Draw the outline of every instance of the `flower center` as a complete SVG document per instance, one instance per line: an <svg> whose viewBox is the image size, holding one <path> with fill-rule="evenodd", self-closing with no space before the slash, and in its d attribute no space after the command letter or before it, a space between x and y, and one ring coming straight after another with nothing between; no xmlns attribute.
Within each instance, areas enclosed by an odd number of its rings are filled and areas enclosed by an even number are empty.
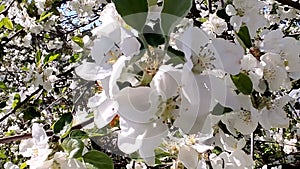
<svg viewBox="0 0 300 169"><path fill-rule="evenodd" d="M113 64L116 62L121 55L121 53L120 49L116 47L114 50L111 50L104 55L105 56L110 58L106 61L106 63Z"/></svg>
<svg viewBox="0 0 300 169"><path fill-rule="evenodd" d="M191 58L193 65L192 71L197 74L201 74L202 73L206 70L211 70L215 68L215 65L211 62L215 60L216 60L214 52L207 48L208 44L205 45L200 47L200 50L198 54L196 55L193 54L191 57Z"/></svg>
<svg viewBox="0 0 300 169"><path fill-rule="evenodd" d="M246 124L248 124L252 121L251 118L251 112L247 110L241 110L239 116L239 118L243 120Z"/></svg>

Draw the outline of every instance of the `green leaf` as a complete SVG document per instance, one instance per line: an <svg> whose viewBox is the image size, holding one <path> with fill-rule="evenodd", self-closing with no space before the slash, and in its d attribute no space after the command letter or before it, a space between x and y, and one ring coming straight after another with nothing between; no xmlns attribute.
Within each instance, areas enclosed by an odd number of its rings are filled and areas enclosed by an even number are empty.
<svg viewBox="0 0 300 169"><path fill-rule="evenodd" d="M46 11L42 13L40 17L39 22L40 22L51 16L53 13L54 12L48 12Z"/></svg>
<svg viewBox="0 0 300 169"><path fill-rule="evenodd" d="M176 65L185 63L185 60L184 53L178 50L174 49L170 46L168 48L168 54L170 57L170 58L167 62L166 64L170 64L174 66L176 66Z"/></svg>
<svg viewBox="0 0 300 169"><path fill-rule="evenodd" d="M3 26L8 29L11 30L13 30L14 27L12 21L7 17L6 17L2 19Z"/></svg>
<svg viewBox="0 0 300 169"><path fill-rule="evenodd" d="M236 75L231 75L231 78L236 87L237 87L238 91L246 95L250 95L251 94L253 89L253 85L251 80L247 75L243 73L240 73Z"/></svg>
<svg viewBox="0 0 300 169"><path fill-rule="evenodd" d="M40 62L42 53L39 49L36 53L35 57L36 63L36 65L40 65Z"/></svg>
<svg viewBox="0 0 300 169"><path fill-rule="evenodd" d="M74 63L80 60L82 56L82 53L77 53L73 55L72 55L70 59L69 60L70 63Z"/></svg>
<svg viewBox="0 0 300 169"><path fill-rule="evenodd" d="M35 119L33 118L40 117L41 115L41 113L36 110L32 105L31 107L29 107L25 110L24 111L23 119L26 120L24 121Z"/></svg>
<svg viewBox="0 0 300 169"><path fill-rule="evenodd" d="M84 47L84 42L83 42L82 38L81 38L77 36L73 36L71 39L78 45L82 48Z"/></svg>
<svg viewBox="0 0 300 169"><path fill-rule="evenodd" d="M2 28L4 24L2 19L0 22L0 28Z"/></svg>
<svg viewBox="0 0 300 169"><path fill-rule="evenodd" d="M247 48L251 48L252 46L251 38L249 32L248 28L246 27L248 26L241 26L239 32L237 34L240 39Z"/></svg>
<svg viewBox="0 0 300 169"><path fill-rule="evenodd" d="M78 129L74 129L76 130L72 130L70 133L70 136L68 137L72 138L81 139L85 139L89 138L88 134L85 132Z"/></svg>
<svg viewBox="0 0 300 169"><path fill-rule="evenodd" d="M109 156L102 152L94 150L92 150L83 155L83 159L86 164L87 162L87 168L90 169L112 169L114 168L112 159Z"/></svg>
<svg viewBox="0 0 300 169"><path fill-rule="evenodd" d="M14 109L20 101L21 99L20 95L19 94L15 94L14 96L14 100L12 104L12 108Z"/></svg>
<svg viewBox="0 0 300 169"><path fill-rule="evenodd" d="M25 161L24 164L23 162L20 166L20 169L24 169L27 165Z"/></svg>
<svg viewBox="0 0 300 169"><path fill-rule="evenodd" d="M44 58L44 65L45 65L51 62L56 59L61 55L59 54L54 54L52 53L48 55Z"/></svg>
<svg viewBox="0 0 300 169"><path fill-rule="evenodd" d="M2 149L0 152L0 159L4 159L8 157L5 155L5 150Z"/></svg>
<svg viewBox="0 0 300 169"><path fill-rule="evenodd" d="M7 90L7 87L4 82L0 81L0 89Z"/></svg>
<svg viewBox="0 0 300 169"><path fill-rule="evenodd" d="M140 32L142 31L146 21L148 13L148 4L147 0L113 0L114 4L115 2L116 9L120 15L121 15L125 22L132 27Z"/></svg>
<svg viewBox="0 0 300 169"><path fill-rule="evenodd" d="M58 121L54 123L53 128L54 133L57 134L61 135L62 138L64 138L69 132L71 128L73 117L71 113L66 113L62 115Z"/></svg>
<svg viewBox="0 0 300 169"><path fill-rule="evenodd" d="M212 112L213 115L222 115L230 112L233 111L232 109L227 107L223 107L221 104L217 103Z"/></svg>
<svg viewBox="0 0 300 169"><path fill-rule="evenodd" d="M82 156L83 148L84 148L84 144L80 139L72 138L65 138L62 143L61 145L64 150L68 153L70 158L78 158Z"/></svg>
<svg viewBox="0 0 300 169"><path fill-rule="evenodd" d="M164 34L165 35L169 35L170 32L173 28L182 18L186 16L192 6L192 1L194 0L164 0L162 12L161 17L161 24Z"/></svg>
<svg viewBox="0 0 300 169"><path fill-rule="evenodd" d="M154 47L156 47L160 45L165 43L165 39L163 35L162 36L161 31L160 24L158 23L156 23L153 28L153 30L150 26L146 25L144 28L143 33L144 31L143 35L145 38L148 44Z"/></svg>
<svg viewBox="0 0 300 169"><path fill-rule="evenodd" d="M6 6L4 5L0 5L0 14L4 9L5 11Z"/></svg>

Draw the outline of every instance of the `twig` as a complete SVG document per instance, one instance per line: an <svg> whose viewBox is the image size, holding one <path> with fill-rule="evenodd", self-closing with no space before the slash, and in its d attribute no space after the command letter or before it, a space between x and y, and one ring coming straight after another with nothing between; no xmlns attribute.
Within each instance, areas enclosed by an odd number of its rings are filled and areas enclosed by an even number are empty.
<svg viewBox="0 0 300 169"><path fill-rule="evenodd" d="M32 138L32 133L28 133L26 134L13 136L2 138L0 140L0 144L9 143L14 141L21 140L25 139ZM78 129L80 129L90 124L94 121L94 118L91 118L83 122L72 127L71 130ZM51 136L55 133L52 131L46 131L47 136Z"/></svg>
<svg viewBox="0 0 300 169"><path fill-rule="evenodd" d="M32 133L28 133L28 134L19 135L15 136L13 136L2 138L0 140L0 144L8 143L19 140L27 139L32 138ZM53 135L53 131L46 131L47 136L51 136Z"/></svg>
<svg viewBox="0 0 300 169"><path fill-rule="evenodd" d="M3 10L0 14L4 14L7 13L7 12L11 6L12 6L15 1L16 0L12 0L9 4L7 8Z"/></svg>
<svg viewBox="0 0 300 169"><path fill-rule="evenodd" d="M207 3L208 3L209 13L212 14L213 13L212 10L212 0L208 0Z"/></svg>
<svg viewBox="0 0 300 169"><path fill-rule="evenodd" d="M18 104L17 104L15 108L9 112L0 119L0 123L3 121L12 114L13 114L26 103L35 95L41 91L42 89L43 91L43 87L41 86L39 86L39 88L24 100Z"/></svg>
<svg viewBox="0 0 300 169"><path fill-rule="evenodd" d="M295 2L290 0L275 0L278 2L284 5L287 5L296 9L300 10L300 3Z"/></svg>

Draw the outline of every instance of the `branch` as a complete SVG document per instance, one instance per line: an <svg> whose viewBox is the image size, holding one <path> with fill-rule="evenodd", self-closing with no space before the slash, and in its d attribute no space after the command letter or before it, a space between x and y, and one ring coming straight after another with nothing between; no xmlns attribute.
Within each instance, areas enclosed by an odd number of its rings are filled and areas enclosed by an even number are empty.
<svg viewBox="0 0 300 169"><path fill-rule="evenodd" d="M8 143L13 142L19 140L27 139L32 138L32 133L28 133L26 134L13 136L2 138L0 140L0 144ZM94 121L94 118L91 118L83 122L72 127L71 130L78 129L80 129L88 125ZM46 131L47 136L51 136L55 133L52 131Z"/></svg>
<svg viewBox="0 0 300 169"><path fill-rule="evenodd" d="M15 1L16 0L12 0L9 4L7 8L3 10L0 14L6 15L6 14Z"/></svg>
<svg viewBox="0 0 300 169"><path fill-rule="evenodd" d="M18 104L17 104L15 108L9 112L0 119L0 123L3 121L12 114L13 114L26 103L35 95L41 91L42 89L43 91L43 87L41 86L39 86L39 88L24 100Z"/></svg>
<svg viewBox="0 0 300 169"><path fill-rule="evenodd" d="M289 0L275 0L278 2L284 5L287 5L296 9L300 10L300 3Z"/></svg>
<svg viewBox="0 0 300 169"><path fill-rule="evenodd" d="M21 135L7 137L5 138L1 138L0 140L0 144L8 143L13 142L19 140L27 139L32 138L32 133L30 133ZM47 136L51 136L53 135L53 131L46 131Z"/></svg>

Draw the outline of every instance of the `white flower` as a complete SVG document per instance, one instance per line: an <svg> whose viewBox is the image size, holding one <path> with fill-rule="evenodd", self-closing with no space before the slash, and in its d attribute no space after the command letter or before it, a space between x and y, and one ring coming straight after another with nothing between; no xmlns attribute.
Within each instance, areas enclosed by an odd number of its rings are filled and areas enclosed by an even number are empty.
<svg viewBox="0 0 300 169"><path fill-rule="evenodd" d="M118 146L120 150L127 154L133 153L134 152L138 150L140 155L145 161L148 165L154 165L155 163L155 158L154 149L160 145L162 141L163 138L167 136L168 130L167 125L163 123L162 124L162 120L158 120L151 122L144 123L140 123L124 118L123 119L121 115L120 120L120 126L121 130L119 134L118 135Z"/></svg>
<svg viewBox="0 0 300 169"><path fill-rule="evenodd" d="M53 150L49 149L48 143L48 139L47 135L45 131L40 124L36 123L33 123L32 130L32 139L22 140L19 146L19 152L25 157L32 157L25 163L28 165L33 169L41 168L45 167L44 162L52 151Z"/></svg>
<svg viewBox="0 0 300 169"><path fill-rule="evenodd" d="M265 26L267 23L261 11L262 11L265 4L265 3L260 1L254 0L248 1L250 0L233 0L233 3L234 7L230 4L226 6L226 11L229 16L231 16L230 20L230 24L232 25L234 29L238 31L244 22L244 24L248 27L250 35L250 37L255 37L256 35L256 31L261 27Z"/></svg>
<svg viewBox="0 0 300 169"><path fill-rule="evenodd" d="M51 159L52 163L52 166L50 166L56 168L53 166L60 165L58 166L62 169L85 169L86 167L83 163L78 160L73 158L69 158L67 157L67 153L63 152L56 152L54 155L53 159Z"/></svg>
<svg viewBox="0 0 300 169"><path fill-rule="evenodd" d="M19 167L11 162L9 161L10 162L6 162L4 165L4 169L19 169Z"/></svg>
<svg viewBox="0 0 300 169"><path fill-rule="evenodd" d="M221 119L224 124L226 124L227 129L234 135L236 130L240 132L244 135L248 135L254 132L258 125L258 121L259 115L258 110L252 107L250 99L250 97L245 95L238 95L237 97L239 100L242 107L239 111L234 110L233 112L227 113L222 116Z"/></svg>
<svg viewBox="0 0 300 169"><path fill-rule="evenodd" d="M248 75L252 82L253 86L254 89L259 92L263 94L266 89L266 84L263 79L263 68L259 61L251 54L246 54L248 55L244 55L242 60L241 61L241 66L242 70L245 70L250 74Z"/></svg>
<svg viewBox="0 0 300 169"><path fill-rule="evenodd" d="M268 82L270 90L273 91L279 90L281 88L285 88L290 89L291 87L291 83L287 75L287 73L284 67L283 63L279 54L271 53L267 53L261 56L261 64L263 67L263 71L264 79Z"/></svg>
<svg viewBox="0 0 300 169"><path fill-rule="evenodd" d="M36 0L34 1L36 6L38 10L38 13L41 14L43 13L41 12L43 12L45 7L44 7L46 0Z"/></svg>
<svg viewBox="0 0 300 169"><path fill-rule="evenodd" d="M269 102L267 106L260 111L260 115L259 122L262 126L264 128L267 130L268 130L271 128L276 127L283 128L288 126L289 124L289 118L287 117L287 113L285 112L283 108L291 98L287 95L286 95L279 98L277 98Z"/></svg>
<svg viewBox="0 0 300 169"><path fill-rule="evenodd" d="M194 74L188 69L186 65L183 67L182 78L182 92L180 110L179 114L177 118L174 123L174 125L182 129L186 133L196 133L200 131L205 133L210 132L211 129L209 124L209 120L207 117L210 111L212 110L214 102L212 100L212 94L206 86L210 87L209 77L205 75L198 74Z"/></svg>
<svg viewBox="0 0 300 169"><path fill-rule="evenodd" d="M184 135L185 139L185 144L180 147L178 156L178 160L182 162L183 163L185 167L193 169L197 168L198 169L202 168L206 166L205 162L203 158L199 159L199 153L204 153L205 151L213 149L213 146L209 146L206 142L210 142L208 140L212 138L212 133L208 134L204 134L198 133L199 134L188 135L190 136Z"/></svg>
<svg viewBox="0 0 300 169"><path fill-rule="evenodd" d="M227 24L224 19L219 18L216 14L212 14L211 16L210 14L208 21L207 21L202 24L203 30L209 34L214 33L219 35L220 34L221 34L227 30Z"/></svg>
<svg viewBox="0 0 300 169"><path fill-rule="evenodd" d="M284 63L284 67L289 74L290 77L296 80L300 79L300 60L299 56L300 50L300 42L294 38L290 37L284 37L284 36L283 32L279 29L271 31L270 31L266 33L262 36L263 40L260 46L263 51L275 53L280 55L281 57L282 62Z"/></svg>
<svg viewBox="0 0 300 169"><path fill-rule="evenodd" d="M222 39L214 38L210 41L205 33L200 28L191 27L184 32L181 36L177 38L177 42L176 43L179 49L181 49L184 53L187 61L186 63L187 67L195 73L202 73L211 71L216 69L220 69L232 74L236 74L239 72L240 66L239 62L242 57L244 52L241 46L235 44L228 41Z"/></svg>

